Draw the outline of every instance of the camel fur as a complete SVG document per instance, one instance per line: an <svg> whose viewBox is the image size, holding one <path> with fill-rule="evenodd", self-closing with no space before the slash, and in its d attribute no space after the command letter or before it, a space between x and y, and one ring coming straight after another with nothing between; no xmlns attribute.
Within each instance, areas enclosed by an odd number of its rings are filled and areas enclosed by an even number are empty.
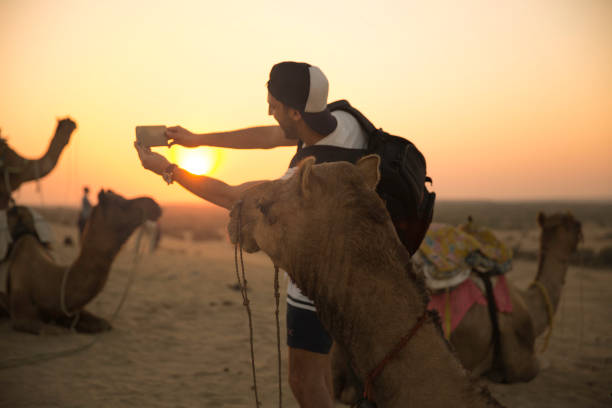
<svg viewBox="0 0 612 408"><path fill-rule="evenodd" d="M374 190L379 179L379 156L371 155L361 159L356 166L346 162L337 162L315 165L312 158L305 159L291 178L262 183L249 189L231 211L228 229L232 242L238 242L247 252L264 251L275 264L286 271L306 295L315 301L320 319L335 341L347 354L356 375L363 381L371 370L376 367L425 312L427 299L422 282L412 273L406 278L409 255L399 240L383 203ZM378 407L471 407L500 406L486 391L474 385L442 336L439 324L435 319L428 318L418 331L373 381L372 395ZM428 380L436 377L436 383Z"/></svg>
<svg viewBox="0 0 612 408"><path fill-rule="evenodd" d="M70 265L59 265L55 263L47 249L41 245L34 235L26 234L15 242L8 259L8 282L7 289L8 311L14 329L35 334L40 333L46 322L54 322L67 327L73 322L72 314L80 313L75 329L82 332L100 332L111 328L108 322L88 312L84 308L105 286L114 258L135 229L147 220L156 221L161 215L161 209L155 201L148 197L144 197L128 200L110 191L101 190L98 195L99 202L94 208L85 228L81 250L75 261ZM61 296L63 292L65 309L61 304Z"/></svg>

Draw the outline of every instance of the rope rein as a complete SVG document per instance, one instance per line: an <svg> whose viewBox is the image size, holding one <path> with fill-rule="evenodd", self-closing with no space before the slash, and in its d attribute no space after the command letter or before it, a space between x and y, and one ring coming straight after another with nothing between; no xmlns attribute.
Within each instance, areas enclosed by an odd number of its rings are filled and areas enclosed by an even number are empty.
<svg viewBox="0 0 612 408"><path fill-rule="evenodd" d="M547 310L549 321L549 328L547 332L541 352L545 351L548 345L550 337L551 336L554 324L554 312L552 304L547 289L538 281L533 281L529 287L534 287L538 288L545 302Z"/></svg>
<svg viewBox="0 0 612 408"><path fill-rule="evenodd" d="M242 248L240 240L241 234L241 206L239 203L238 212L238 238L234 248L234 252L236 275L243 299L243 304L247 312L249 325L250 347L252 371L253 383L253 388L255 396L255 400L256 408L260 408L261 404L259 398L256 377L254 350L254 342L252 316L247 290L247 282L244 265ZM278 404L279 408L282 407L282 386L281 363L280 332L279 305L280 301L279 280L279 270L278 266L274 265L274 286L275 308L275 315L277 346L278 374L278 396L279 400ZM240 253L240 266L238 262L238 253Z"/></svg>
<svg viewBox="0 0 612 408"><path fill-rule="evenodd" d="M259 400L256 376L254 350L252 316L247 291L247 282L244 267L242 248L239 237L236 243L234 253L236 274L243 300L243 304L247 312L249 326L250 344L251 359L252 367L253 387L255 398L256 408L259 408L261 404ZM241 214L240 212L241 206L239 206L238 225L239 236L240 238L241 226ZM238 257L238 252L240 252L240 268L239 270ZM243 277L240 276L240 269Z"/></svg>
<svg viewBox="0 0 612 408"><path fill-rule="evenodd" d="M277 344L278 368L278 375L279 407L282 407L282 387L281 364L280 332L279 311L279 301L280 297L279 284L279 267L275 265L274 266L275 271L274 280L275 311L276 324Z"/></svg>
<svg viewBox="0 0 612 408"><path fill-rule="evenodd" d="M429 316L426 308L425 310L411 329L382 360L375 368L368 373L364 386L363 400L372 401L372 387L375 379L383 370L387 363L389 363L402 349L418 331L423 325Z"/></svg>

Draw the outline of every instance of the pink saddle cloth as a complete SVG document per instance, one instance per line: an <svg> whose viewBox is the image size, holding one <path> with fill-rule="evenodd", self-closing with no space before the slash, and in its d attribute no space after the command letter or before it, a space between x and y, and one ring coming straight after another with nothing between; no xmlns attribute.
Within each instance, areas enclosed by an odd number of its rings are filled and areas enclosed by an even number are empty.
<svg viewBox="0 0 612 408"><path fill-rule="evenodd" d="M476 303L483 305L487 304L486 297L479 287L474 283L472 279L467 279L448 293L448 300L450 308L450 334L447 327L448 317L446 313L447 297L447 293L443 292L437 293L430 296L430 301L428 305L428 310L438 310L447 339L454 330L455 330L471 307ZM504 313L512 313L512 305L505 277L504 275L498 275L493 290L498 311Z"/></svg>

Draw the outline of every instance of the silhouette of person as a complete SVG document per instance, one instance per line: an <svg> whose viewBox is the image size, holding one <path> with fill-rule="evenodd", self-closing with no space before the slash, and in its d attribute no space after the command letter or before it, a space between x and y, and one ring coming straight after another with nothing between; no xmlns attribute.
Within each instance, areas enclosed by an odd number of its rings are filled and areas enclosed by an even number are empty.
<svg viewBox="0 0 612 408"><path fill-rule="evenodd" d="M92 210L92 206L89 200L88 196L89 192L89 189L86 185L83 189L83 195L82 199L81 208L78 219L79 239L81 239L83 234L84 229L87 221L90 215Z"/></svg>

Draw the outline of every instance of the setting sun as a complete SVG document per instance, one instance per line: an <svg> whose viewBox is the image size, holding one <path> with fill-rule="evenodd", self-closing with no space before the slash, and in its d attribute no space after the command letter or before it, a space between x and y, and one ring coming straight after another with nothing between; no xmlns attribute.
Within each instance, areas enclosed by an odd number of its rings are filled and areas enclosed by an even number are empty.
<svg viewBox="0 0 612 408"><path fill-rule="evenodd" d="M215 170L218 165L219 159L219 152L217 149L204 147L194 148L186 148L175 146L171 150L171 161L175 162L181 167L193 174L200 175L208 174Z"/></svg>

